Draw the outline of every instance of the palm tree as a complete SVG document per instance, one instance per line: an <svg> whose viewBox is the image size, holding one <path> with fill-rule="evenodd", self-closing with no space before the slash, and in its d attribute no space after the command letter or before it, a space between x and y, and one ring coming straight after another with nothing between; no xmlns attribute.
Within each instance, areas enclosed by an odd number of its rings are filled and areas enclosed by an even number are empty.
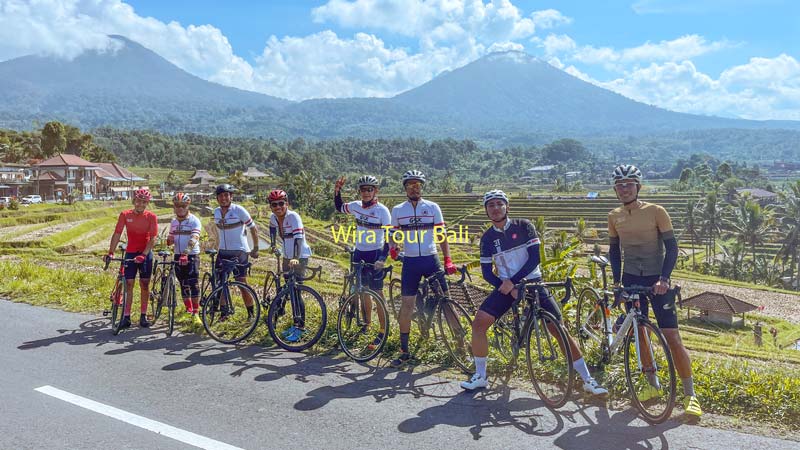
<svg viewBox="0 0 800 450"><path fill-rule="evenodd" d="M781 258L784 265L789 261L789 269L790 285L793 286L796 280L796 270L798 262L798 253L800 253L800 181L796 181L795 184L791 184L789 193L780 193L780 198L781 202L776 209L780 216L779 221L781 230L786 233L781 240L781 248L777 256Z"/></svg>
<svg viewBox="0 0 800 450"><path fill-rule="evenodd" d="M755 268L756 252L756 246L765 242L765 239L771 231L773 226L773 218L772 211L763 208L756 202L746 197L737 202L730 211L730 215L725 221L725 228L729 236L733 237L741 244L749 246L753 263L752 280L754 284L756 281L756 272Z"/></svg>
<svg viewBox="0 0 800 450"><path fill-rule="evenodd" d="M697 234L697 225L699 212L698 209L699 200L691 199L687 201L686 218L686 224L683 230L689 234L690 244L692 248L692 270L696 272L695 244L695 238Z"/></svg>
<svg viewBox="0 0 800 450"><path fill-rule="evenodd" d="M700 213L700 235L704 238L706 245L706 263L710 264L717 251L716 246L716 239L721 233L721 225L723 222L723 213L718 201L716 192L711 192L704 198L702 210Z"/></svg>

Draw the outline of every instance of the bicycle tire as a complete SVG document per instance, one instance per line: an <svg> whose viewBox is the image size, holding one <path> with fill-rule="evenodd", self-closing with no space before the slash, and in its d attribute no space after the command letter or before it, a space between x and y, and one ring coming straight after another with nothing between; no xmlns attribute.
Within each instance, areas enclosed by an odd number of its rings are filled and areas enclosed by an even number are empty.
<svg viewBox="0 0 800 450"><path fill-rule="evenodd" d="M270 336L276 344L287 351L298 352L311 347L321 338L327 325L327 310L324 300L315 290L305 285L294 285L300 300L300 307L304 308L299 312L305 322L301 325L303 332L299 333L296 341L291 340L293 333L283 336L296 326L289 290L284 288L269 305L267 321Z"/></svg>
<svg viewBox="0 0 800 450"><path fill-rule="evenodd" d="M237 281L229 281L218 286L204 299L201 316L201 320L206 331L214 340L226 344L237 344L250 336L258 325L261 309L256 292L248 284ZM248 311L245 301L245 293L249 294L253 302L252 314ZM225 314L225 310L230 311L229 305L233 306L232 314ZM227 291L228 300L224 299Z"/></svg>
<svg viewBox="0 0 800 450"><path fill-rule="evenodd" d="M124 310L122 307L122 296L125 294L124 289L124 281L120 281L120 278L117 278L113 289L110 295L111 309L110 308L111 323L111 327L115 335L118 334L117 328L123 314Z"/></svg>
<svg viewBox="0 0 800 450"><path fill-rule="evenodd" d="M155 262L151 279L150 296L149 294L151 316L154 324L160 317L164 304L163 292L165 279L164 276L164 272L159 265Z"/></svg>
<svg viewBox="0 0 800 450"><path fill-rule="evenodd" d="M120 318L112 328L112 334L116 336L120 333L121 330L120 325L124 316L128 300L127 297L127 280L121 280L120 283L122 287L121 290L121 302L119 305L118 310L120 313Z"/></svg>
<svg viewBox="0 0 800 450"><path fill-rule="evenodd" d="M578 298L573 329L585 361L590 368L601 369L606 360L605 350L607 346L606 341L606 332L612 330L606 330L608 319L605 309L599 304L600 295L595 289L587 287L582 290Z"/></svg>
<svg viewBox="0 0 800 450"><path fill-rule="evenodd" d="M167 283L167 293L168 297L166 303L168 310L168 325L167 336L171 336L174 331L175 319L175 315L177 303L176 294L176 288L173 280L171 276Z"/></svg>
<svg viewBox="0 0 800 450"><path fill-rule="evenodd" d="M401 279L395 278L390 281L388 290L389 296L386 301L392 314L395 319L398 318L400 308L402 304L401 283Z"/></svg>
<svg viewBox="0 0 800 450"><path fill-rule="evenodd" d="M384 300L374 291L367 289L361 292L357 292L348 297L339 309L337 321L337 335L341 349L348 357L358 362L366 362L379 355L387 341L389 332L389 315ZM363 296L370 297L371 305L369 313L371 320L373 316L377 319L377 324L372 320L367 323L364 317L366 307Z"/></svg>
<svg viewBox="0 0 800 450"><path fill-rule="evenodd" d="M516 365L519 352L519 347L514 348L514 335L513 318L511 314L507 313L500 318L489 328L490 334L490 340L494 354L490 355L493 360L500 360L502 366L507 367L513 370Z"/></svg>
<svg viewBox="0 0 800 450"><path fill-rule="evenodd" d="M463 371L468 374L474 373L474 360L471 348L472 330L471 326L472 322L472 318L463 306L447 298L442 298L439 303L437 314L437 320L439 327L441 338L444 342L452 361ZM453 312L454 315L449 321L445 316L448 309Z"/></svg>
<svg viewBox="0 0 800 450"><path fill-rule="evenodd" d="M572 363L572 355L566 331L563 325L549 312L541 310L534 319L538 327L532 323L528 324L523 343L526 350L526 358L528 369L528 374L534 388L545 405L553 409L562 407L568 400L573 386L574 370ZM531 348L531 340L533 331L536 330L535 351ZM548 324L556 331L557 337L550 333Z"/></svg>
<svg viewBox="0 0 800 450"><path fill-rule="evenodd" d="M663 385L655 389L656 395L647 399L640 399L645 390L652 386L643 372L638 369L636 345L635 344L634 327L632 326L625 338L624 345L625 377L633 405L642 415L645 421L652 425L659 424L667 420L670 416L675 404L676 392L676 376L674 364L670 349L661 331L649 321L640 319L638 326L644 329L650 343L651 352L656 363L655 375L659 385L667 378L668 383L666 391ZM658 345L654 346L652 336L656 337ZM661 408L654 405L659 402L665 402ZM634 374L638 375L634 381Z"/></svg>
<svg viewBox="0 0 800 450"><path fill-rule="evenodd" d="M268 271L265 277L264 284L263 284L261 300L263 305L267 307L275 297L277 294L277 285L278 279L276 273L272 271Z"/></svg>
<svg viewBox="0 0 800 450"><path fill-rule="evenodd" d="M200 298L203 299L210 294L212 286L211 285L211 275L209 272L205 272L202 277L200 288Z"/></svg>

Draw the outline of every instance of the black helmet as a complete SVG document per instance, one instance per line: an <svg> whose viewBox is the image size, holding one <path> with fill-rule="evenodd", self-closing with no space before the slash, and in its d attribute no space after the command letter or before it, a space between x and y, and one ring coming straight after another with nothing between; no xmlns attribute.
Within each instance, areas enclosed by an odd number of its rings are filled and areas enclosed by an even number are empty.
<svg viewBox="0 0 800 450"><path fill-rule="evenodd" d="M225 183L226 184L221 184L216 187L215 191L215 195L219 195L222 193L227 192L233 194L236 190L232 185Z"/></svg>

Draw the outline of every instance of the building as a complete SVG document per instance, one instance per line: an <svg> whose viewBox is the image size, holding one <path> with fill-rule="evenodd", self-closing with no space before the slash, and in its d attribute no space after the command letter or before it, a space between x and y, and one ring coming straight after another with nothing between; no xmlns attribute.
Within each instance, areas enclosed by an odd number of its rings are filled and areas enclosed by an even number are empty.
<svg viewBox="0 0 800 450"><path fill-rule="evenodd" d="M148 180L133 173L116 163L95 163L100 169L96 172L97 178L97 195L102 198L114 199L121 198L125 199L130 198L135 190L143 188L150 188L146 184Z"/></svg>
<svg viewBox="0 0 800 450"><path fill-rule="evenodd" d="M3 163L0 166L0 197L19 197L23 187L29 184L32 172L29 166L25 164Z"/></svg>
<svg viewBox="0 0 800 450"><path fill-rule="evenodd" d="M32 166L34 173L25 189L29 193L41 195L44 200L64 200L71 196L75 199L92 198L97 195L97 177L96 173L99 169L98 165L71 154L60 154Z"/></svg>
<svg viewBox="0 0 800 450"><path fill-rule="evenodd" d="M190 183L183 186L182 191L192 193L207 193L213 191L217 178L212 175L206 170L196 170L194 174L190 178Z"/></svg>
<svg viewBox="0 0 800 450"><path fill-rule="evenodd" d="M737 194L740 196L748 196L763 206L769 204L776 203L778 199L778 194L758 188L743 188L741 189L736 189Z"/></svg>
<svg viewBox="0 0 800 450"><path fill-rule="evenodd" d="M742 314L740 325L745 323L744 313L760 309L756 306L725 294L710 292L704 292L682 301L681 306L688 307L687 314L688 319L691 309L697 309L701 318L710 322L720 323L725 324L730 326L734 324L734 315Z"/></svg>

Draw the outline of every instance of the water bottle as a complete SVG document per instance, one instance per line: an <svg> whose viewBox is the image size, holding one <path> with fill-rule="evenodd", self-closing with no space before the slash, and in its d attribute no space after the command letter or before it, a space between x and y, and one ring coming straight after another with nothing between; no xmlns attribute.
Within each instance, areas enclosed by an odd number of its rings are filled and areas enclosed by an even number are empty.
<svg viewBox="0 0 800 450"><path fill-rule="evenodd" d="M620 314L620 315L617 319L612 329L614 333L617 333L620 328L624 322L626 316L624 314Z"/></svg>

